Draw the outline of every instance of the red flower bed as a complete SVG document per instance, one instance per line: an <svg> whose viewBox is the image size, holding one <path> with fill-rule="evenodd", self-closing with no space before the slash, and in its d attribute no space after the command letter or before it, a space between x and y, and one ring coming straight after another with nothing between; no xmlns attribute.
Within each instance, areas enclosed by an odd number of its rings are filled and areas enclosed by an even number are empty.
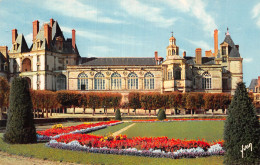
<svg viewBox="0 0 260 165"><path fill-rule="evenodd" d="M48 136L48 137L57 135L62 134L68 133L78 130L85 129L89 128L94 127L105 125L108 125L113 124L118 122L120 121L110 121L106 122L102 122L87 124L83 124L75 126L64 127L62 128L53 128L42 131L37 131L37 134L41 135Z"/></svg>
<svg viewBox="0 0 260 165"><path fill-rule="evenodd" d="M128 138L124 135L119 135L112 139L109 139L105 137L86 134L72 134L68 135L61 136L55 140L58 142L61 142L68 143L72 141L77 140L81 145L85 145L89 147L93 147L98 148L103 147L107 147L111 149L120 149L135 148L143 150L149 150L150 148L155 149L160 149L163 151L167 152L171 152L176 151L180 149L187 149L200 147L204 149L206 151L210 146L215 144L218 143L222 146L223 146L223 141L221 141L210 143L203 140L191 140L169 139L166 137L138 137Z"/></svg>

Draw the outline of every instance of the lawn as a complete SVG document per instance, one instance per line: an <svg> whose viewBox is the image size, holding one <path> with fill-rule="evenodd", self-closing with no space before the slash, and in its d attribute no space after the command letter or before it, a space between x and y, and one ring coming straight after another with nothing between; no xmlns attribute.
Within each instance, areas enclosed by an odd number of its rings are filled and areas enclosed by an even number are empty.
<svg viewBox="0 0 260 165"><path fill-rule="evenodd" d="M208 141L221 140L223 139L224 123L224 121L187 121L181 122L177 121L175 122L153 123L138 123L121 133L126 135L129 137L139 136L144 137L142 136L151 137L166 136L170 138L188 139L194 139L198 140L198 138L202 139L202 138Z"/></svg>
<svg viewBox="0 0 260 165"><path fill-rule="evenodd" d="M92 134L97 135L101 135L103 136L109 133L113 133L133 123L122 123L124 124L119 124L114 126L110 126L104 129L98 130L91 133Z"/></svg>
<svg viewBox="0 0 260 165"><path fill-rule="evenodd" d="M223 160L223 156L214 156L202 158L186 159L153 158L132 156L116 155L112 155L98 154L74 151L56 149L52 148L45 147L45 143L29 144L19 144L13 145L7 144L2 140L3 134L0 134L0 150L7 152L11 154L19 155L38 158L64 162L70 162L86 164L121 164L125 165L130 164L194 164L208 164L217 165L222 164ZM168 136L169 138L192 139L203 138L209 141L215 140L224 138L222 137L224 122L222 121L195 121L191 122L180 122L158 123L137 123L133 126L121 134L125 134L129 137L136 136ZM93 132L92 134L99 135L104 135L108 133L113 133L133 123L124 123Z"/></svg>

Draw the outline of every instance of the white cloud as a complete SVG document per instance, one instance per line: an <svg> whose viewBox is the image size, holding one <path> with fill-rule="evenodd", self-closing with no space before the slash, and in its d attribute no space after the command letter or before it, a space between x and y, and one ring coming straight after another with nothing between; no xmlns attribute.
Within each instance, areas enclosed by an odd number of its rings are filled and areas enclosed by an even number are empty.
<svg viewBox="0 0 260 165"><path fill-rule="evenodd" d="M165 2L175 10L175 9L181 12L188 13L192 16L194 16L200 21L197 23L201 23L203 26L203 30L210 33L207 34L211 35L213 32L213 30L217 28L217 26L214 19L210 14L206 12L206 4L201 0L162 0L160 1Z"/></svg>
<svg viewBox="0 0 260 165"><path fill-rule="evenodd" d="M120 1L120 4L123 9L130 15L136 17L138 17L146 21L154 23L156 26L161 27L168 27L173 25L176 20L176 19L171 18L169 19L162 16L162 9L161 9L157 7L153 7L149 5L142 3L137 0L122 0L124 1Z"/></svg>
<svg viewBox="0 0 260 165"><path fill-rule="evenodd" d="M205 51L208 50L212 50L210 46L207 42L203 41L198 41L188 40L187 38L187 41L196 46L198 47L196 48L202 48L204 52Z"/></svg>
<svg viewBox="0 0 260 165"><path fill-rule="evenodd" d="M76 36L78 36L86 38L92 41L93 42L104 42L116 44L122 44L139 46L143 44L141 41L136 41L135 37L130 36L118 35L117 36L113 35L113 37L109 37L107 33L107 35L102 35L96 31L92 32L94 31L81 30L77 30L76 28ZM64 32L71 34L71 32L72 28L61 26L61 30Z"/></svg>
<svg viewBox="0 0 260 165"><path fill-rule="evenodd" d="M65 0L45 0L43 4L42 2L41 5L45 8L66 16L83 19L90 21L106 23L114 23L118 24L119 23L123 23L123 21L110 18L104 15L101 11L94 7L83 3L79 0L69 0L65 2L63 1Z"/></svg>
<svg viewBox="0 0 260 165"><path fill-rule="evenodd" d="M249 63L253 61L253 58L243 58L243 60L245 63Z"/></svg>
<svg viewBox="0 0 260 165"><path fill-rule="evenodd" d="M251 12L252 14L252 18L256 20L256 24L260 29L260 3L257 3L259 4L255 5Z"/></svg>
<svg viewBox="0 0 260 165"><path fill-rule="evenodd" d="M93 46L91 47L90 48L88 53L88 57L96 57L100 56L107 57L112 55L113 57L115 50L106 46Z"/></svg>

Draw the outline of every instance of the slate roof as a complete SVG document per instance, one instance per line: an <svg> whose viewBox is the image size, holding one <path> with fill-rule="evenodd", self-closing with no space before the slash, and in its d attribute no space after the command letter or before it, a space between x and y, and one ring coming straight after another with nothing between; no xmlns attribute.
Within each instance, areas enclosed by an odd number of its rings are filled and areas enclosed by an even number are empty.
<svg viewBox="0 0 260 165"><path fill-rule="evenodd" d="M60 27L57 21L54 21L52 28L52 32L51 41L52 39L50 46L51 51L58 51L58 48L56 48L55 43L56 43L56 39L57 37L61 37L63 41L63 46L62 53L69 54L75 53L79 54L78 52L77 45L74 51L72 44L72 39L70 38L69 37L66 41ZM44 36L44 24L40 29L36 37L36 39L41 40L42 42L41 50L42 49L47 49L47 44L46 40ZM47 24L50 25L50 23Z"/></svg>
<svg viewBox="0 0 260 165"><path fill-rule="evenodd" d="M18 47L16 51L14 52L16 52L19 53L24 52L28 52L29 50L28 46L27 45L26 41L23 35L24 34L19 34L16 39L16 43L18 44ZM10 51L12 53L15 51L13 51L13 47Z"/></svg>
<svg viewBox="0 0 260 165"><path fill-rule="evenodd" d="M145 58L147 57L142 58L126 57L116 57L106 58L104 57L100 58L96 57L92 57L90 58L81 58L80 61L80 65L98 66L151 66L156 65L156 61L154 57L152 58Z"/></svg>
<svg viewBox="0 0 260 165"><path fill-rule="evenodd" d="M202 64L207 65L215 64L215 57L202 57ZM192 64L192 65L196 64L196 58L195 57L191 57L185 56L187 57L183 57L186 59L186 63L188 64Z"/></svg>
<svg viewBox="0 0 260 165"><path fill-rule="evenodd" d="M248 88L249 90L253 90L254 93L255 91L255 86L259 85L258 84L258 80L256 79L252 79L250 84Z"/></svg>
<svg viewBox="0 0 260 165"><path fill-rule="evenodd" d="M229 47L229 49L231 49L229 52L229 57L240 57L240 54L238 50L231 37L229 34L227 34L224 40L224 42L228 43Z"/></svg>

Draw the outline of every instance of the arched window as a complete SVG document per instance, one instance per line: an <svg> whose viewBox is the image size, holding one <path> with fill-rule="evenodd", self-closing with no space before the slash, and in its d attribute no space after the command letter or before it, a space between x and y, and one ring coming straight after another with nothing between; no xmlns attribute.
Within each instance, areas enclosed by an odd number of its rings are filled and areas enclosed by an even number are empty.
<svg viewBox="0 0 260 165"><path fill-rule="evenodd" d="M60 74L57 78L57 85L56 90L66 90L66 76L62 74Z"/></svg>
<svg viewBox="0 0 260 165"><path fill-rule="evenodd" d="M138 78L137 74L132 72L132 74L131 72L128 76L128 89L138 89Z"/></svg>
<svg viewBox="0 0 260 165"><path fill-rule="evenodd" d="M114 89L121 89L121 75L118 73L113 73L111 76L111 88Z"/></svg>
<svg viewBox="0 0 260 165"><path fill-rule="evenodd" d="M88 88L88 78L87 74L83 73L82 73L78 75L78 90L87 90Z"/></svg>
<svg viewBox="0 0 260 165"><path fill-rule="evenodd" d="M22 62L22 72L26 72L31 71L31 60L29 58L25 58Z"/></svg>
<svg viewBox="0 0 260 165"><path fill-rule="evenodd" d="M177 69L175 72L174 77L175 80L180 80L181 78L181 70Z"/></svg>
<svg viewBox="0 0 260 165"><path fill-rule="evenodd" d="M211 75L208 73L204 73L202 77L202 88L205 89L211 89L212 88L211 79Z"/></svg>
<svg viewBox="0 0 260 165"><path fill-rule="evenodd" d="M154 75L151 73L149 72L145 74L144 77L144 85L145 89L154 89Z"/></svg>
<svg viewBox="0 0 260 165"><path fill-rule="evenodd" d="M94 80L94 89L97 90L104 90L105 88L105 79L103 74L99 72L99 73L96 74Z"/></svg>
<svg viewBox="0 0 260 165"><path fill-rule="evenodd" d="M168 55L171 55L171 51L169 49L168 51Z"/></svg>
<svg viewBox="0 0 260 165"><path fill-rule="evenodd" d="M172 55L175 55L175 51L176 50L172 49Z"/></svg>

